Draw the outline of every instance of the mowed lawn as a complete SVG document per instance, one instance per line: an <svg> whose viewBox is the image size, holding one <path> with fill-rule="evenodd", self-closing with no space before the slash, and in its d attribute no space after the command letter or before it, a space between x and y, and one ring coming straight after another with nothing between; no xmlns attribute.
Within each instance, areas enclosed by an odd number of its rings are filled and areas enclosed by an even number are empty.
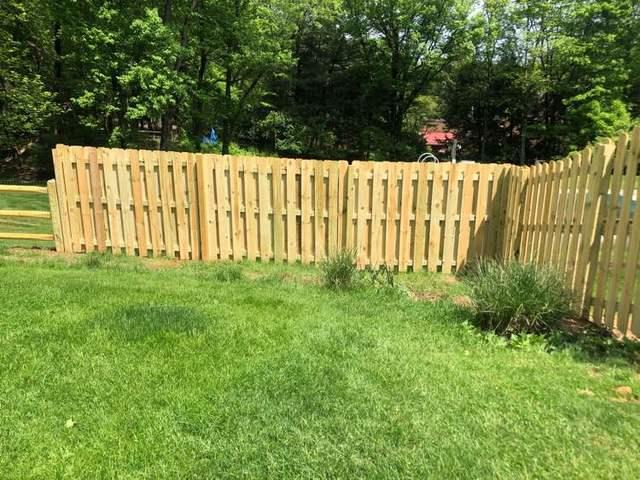
<svg viewBox="0 0 640 480"><path fill-rule="evenodd" d="M250 264L235 266L87 256L61 257L3 249L0 253L0 473L3 478L624 478L639 478L640 405L617 398L614 389L622 385L640 390L640 381L632 364L616 358L586 361L570 349L549 353L535 341L514 348L467 325L471 313L456 304L463 289L440 275L417 274L400 277L401 292L364 288L344 294L322 288L318 271L311 267Z"/></svg>

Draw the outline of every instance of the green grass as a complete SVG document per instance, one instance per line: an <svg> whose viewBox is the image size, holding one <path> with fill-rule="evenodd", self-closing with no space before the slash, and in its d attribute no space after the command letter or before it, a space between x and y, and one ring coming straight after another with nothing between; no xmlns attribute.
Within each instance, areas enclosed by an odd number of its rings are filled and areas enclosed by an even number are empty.
<svg viewBox="0 0 640 480"><path fill-rule="evenodd" d="M2 478L592 478L639 478L640 405L613 401L615 387L626 384L638 392L640 384L634 365L619 357L581 355L578 350L561 348L549 354L538 340L529 338L510 346L501 338L480 333L467 324L471 314L452 302L464 289L433 273L399 277L406 288L420 292L434 284L436 301L418 301L400 292L368 289L337 293L322 287L319 270L300 266L262 264L217 267L194 263L100 257L48 258L31 253L0 256L0 474Z"/></svg>
<svg viewBox="0 0 640 480"><path fill-rule="evenodd" d="M0 192L0 210L32 210L49 211L48 198L46 194L26 193L10 193ZM53 233L50 219L41 219L14 217L4 217L0 216L0 232L17 233ZM0 250L12 247L33 247L50 248L54 247L54 243L47 241L0 240Z"/></svg>

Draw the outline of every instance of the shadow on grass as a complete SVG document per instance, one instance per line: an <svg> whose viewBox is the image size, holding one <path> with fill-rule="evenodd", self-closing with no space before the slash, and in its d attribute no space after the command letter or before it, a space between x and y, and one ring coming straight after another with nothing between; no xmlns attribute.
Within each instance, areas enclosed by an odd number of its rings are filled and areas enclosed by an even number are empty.
<svg viewBox="0 0 640 480"><path fill-rule="evenodd" d="M112 334L126 341L139 341L154 337L160 337L166 335L194 336L206 331L212 321L203 313L191 307L174 305L136 305L103 312L95 319L95 327L107 330Z"/></svg>
<svg viewBox="0 0 640 480"><path fill-rule="evenodd" d="M517 335L498 335L490 329L484 328L472 309L460 306L456 308L458 317L465 324L470 326L477 334L486 338L501 338L507 347L517 349L527 345L538 346L550 353L563 352L571 355L575 360L590 363L607 364L640 369L640 341L616 338L606 329L585 321L567 321L559 327L547 333Z"/></svg>
<svg viewBox="0 0 640 480"><path fill-rule="evenodd" d="M548 351L565 351L571 354L576 360L593 363L605 363L640 368L640 342L628 340L619 340L615 338L607 330L594 325L586 327L578 331L570 331L558 330L547 335L546 339Z"/></svg>

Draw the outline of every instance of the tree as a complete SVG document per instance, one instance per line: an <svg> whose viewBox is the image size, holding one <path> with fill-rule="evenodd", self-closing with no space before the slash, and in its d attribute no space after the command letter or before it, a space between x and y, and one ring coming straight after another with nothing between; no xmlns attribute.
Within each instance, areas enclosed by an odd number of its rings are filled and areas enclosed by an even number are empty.
<svg viewBox="0 0 640 480"><path fill-rule="evenodd" d="M428 92L428 87L445 72L446 68L456 60L461 46L466 40L466 21L470 7L470 2L462 0L347 0L346 3L350 16L352 34L359 39L370 69L381 81L383 92L382 100L385 106L384 121L390 144L390 154L399 155L402 138L402 128L406 114L419 96Z"/></svg>
<svg viewBox="0 0 640 480"><path fill-rule="evenodd" d="M246 113L261 103L267 94L265 88L269 79L285 73L292 61L291 48L292 30L291 21L291 3L279 0L258 1L254 0L222 0L208 6L209 11L204 15L210 20L208 37L201 42L208 52L209 63L202 83L215 87L209 98L216 116L222 126L221 137L223 154L228 154L230 145L237 133L237 128Z"/></svg>
<svg viewBox="0 0 640 480"><path fill-rule="evenodd" d="M42 39L47 34L43 19L37 13L37 2L9 0L0 4L0 155L15 157L32 143L36 141L51 117L57 112L54 94L47 86L47 58L50 53Z"/></svg>

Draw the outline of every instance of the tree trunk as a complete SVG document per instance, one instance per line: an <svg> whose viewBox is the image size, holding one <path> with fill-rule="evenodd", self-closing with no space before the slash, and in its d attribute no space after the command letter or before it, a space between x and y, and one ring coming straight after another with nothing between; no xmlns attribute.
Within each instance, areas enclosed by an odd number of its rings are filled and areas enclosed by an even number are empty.
<svg viewBox="0 0 640 480"><path fill-rule="evenodd" d="M171 109L165 113L161 117L161 130L160 145L160 149L165 151L169 149L171 139L171 135L173 122L173 109Z"/></svg>
<svg viewBox="0 0 640 480"><path fill-rule="evenodd" d="M230 68L227 67L225 77L225 95L226 111L224 116L222 134L222 155L228 155L231 139L231 105L232 101L231 96L232 90L232 72Z"/></svg>
<svg viewBox="0 0 640 480"><path fill-rule="evenodd" d="M203 121L204 109L204 104L199 94L194 100L194 112L192 124L192 134L194 138L198 138L205 133L206 126ZM198 73L197 84L198 92L201 93L203 89L206 70L208 62L208 53L203 49L200 54L200 63Z"/></svg>
<svg viewBox="0 0 640 480"><path fill-rule="evenodd" d="M522 129L520 137L521 137L520 148L520 165L526 165L527 158L526 157L527 138L528 120L526 114L523 120Z"/></svg>

